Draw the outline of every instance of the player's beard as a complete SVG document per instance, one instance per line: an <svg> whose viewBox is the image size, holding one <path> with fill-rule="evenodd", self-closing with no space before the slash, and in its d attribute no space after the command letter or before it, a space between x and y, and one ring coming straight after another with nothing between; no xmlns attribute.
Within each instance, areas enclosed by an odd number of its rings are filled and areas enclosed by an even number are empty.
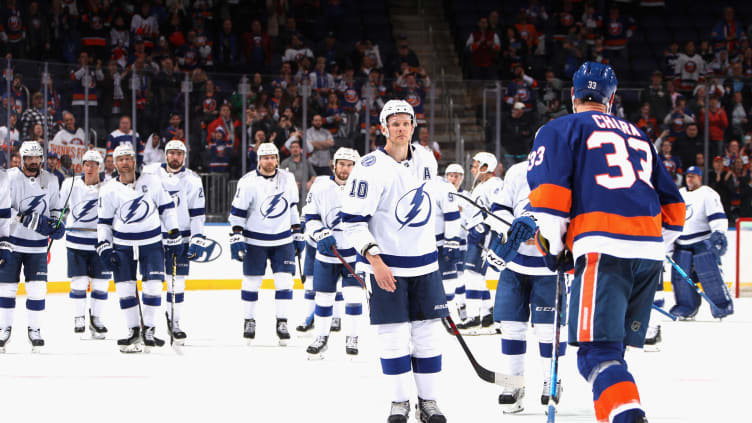
<svg viewBox="0 0 752 423"><path fill-rule="evenodd" d="M28 172L32 173L36 173L39 172L41 164L37 163L31 163L27 165L25 164L23 165L25 170Z"/></svg>
<svg viewBox="0 0 752 423"><path fill-rule="evenodd" d="M339 172L339 173L335 171L335 175L337 179L343 182L346 181L349 176L349 172L347 173L343 172Z"/></svg>
<svg viewBox="0 0 752 423"><path fill-rule="evenodd" d="M175 171L179 171L182 167L183 166L181 162L179 160L175 159L174 160L168 161L168 166L171 170Z"/></svg>
<svg viewBox="0 0 752 423"><path fill-rule="evenodd" d="M265 174L270 175L272 175L274 172L276 168L276 165L274 164L265 164L261 165L261 168Z"/></svg>

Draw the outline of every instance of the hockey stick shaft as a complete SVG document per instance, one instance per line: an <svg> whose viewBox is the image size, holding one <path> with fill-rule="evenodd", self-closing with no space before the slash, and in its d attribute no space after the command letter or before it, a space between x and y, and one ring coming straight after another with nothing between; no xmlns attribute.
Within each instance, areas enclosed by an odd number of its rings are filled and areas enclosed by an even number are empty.
<svg viewBox="0 0 752 423"><path fill-rule="evenodd" d="M720 312L720 310L713 302L700 288L687 274L670 256L666 255L666 259L670 262L672 266L682 277L686 282L692 286L699 295L706 300L711 308L715 312Z"/></svg>
<svg viewBox="0 0 752 423"><path fill-rule="evenodd" d="M458 193L451 193L452 196L456 196L468 202L485 213L486 214L491 216L510 227L513 225L509 222L507 220L500 217L495 214L485 207L468 197Z"/></svg>
<svg viewBox="0 0 752 423"><path fill-rule="evenodd" d="M171 286L172 296L171 294L171 299L170 324L170 345L173 346L174 344L174 329L175 315L174 311L175 303L175 290L176 264L176 256L173 255L172 265Z"/></svg>
<svg viewBox="0 0 752 423"><path fill-rule="evenodd" d="M59 228L62 221L67 212L68 208L69 201L73 190L73 186L75 183L76 178L74 174L72 181L70 189L66 199L66 201L59 217L56 223L55 228ZM47 250L48 258L49 263L49 255L54 239L50 239Z"/></svg>
<svg viewBox="0 0 752 423"><path fill-rule="evenodd" d="M562 285L564 282L564 272L560 268L557 273L554 307L554 330L555 328L554 341L552 347L552 352L550 376L550 384L547 420L548 423L554 423L555 419L557 403L558 399L556 395L558 388L558 366L561 329L561 325L563 317L563 313L562 292L563 294Z"/></svg>
<svg viewBox="0 0 752 423"><path fill-rule="evenodd" d="M304 274L304 270L301 264L301 258L299 253L297 254L296 255L298 268L300 273L300 274L301 281L304 285L306 281L306 275Z"/></svg>
<svg viewBox="0 0 752 423"><path fill-rule="evenodd" d="M676 321L677 317L660 307L654 304L652 306L653 310L654 310L664 315L674 321Z"/></svg>

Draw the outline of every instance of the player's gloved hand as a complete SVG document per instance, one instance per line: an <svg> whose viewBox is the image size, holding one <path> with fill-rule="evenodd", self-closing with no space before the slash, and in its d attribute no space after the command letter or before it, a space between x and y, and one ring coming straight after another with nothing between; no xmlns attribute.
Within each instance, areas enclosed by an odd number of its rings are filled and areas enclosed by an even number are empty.
<svg viewBox="0 0 752 423"><path fill-rule="evenodd" d="M454 237L445 240L443 250L444 257L446 261L453 265L457 263L462 257L462 252L460 248L460 238Z"/></svg>
<svg viewBox="0 0 752 423"><path fill-rule="evenodd" d="M725 255L727 251L728 243L726 235L719 231L715 231L711 233L709 240L713 248L714 252L718 257Z"/></svg>
<svg viewBox="0 0 752 423"><path fill-rule="evenodd" d="M5 264L9 262L11 256L12 250L11 244L6 241L2 241L4 242L0 242L0 268L2 268Z"/></svg>
<svg viewBox="0 0 752 423"><path fill-rule="evenodd" d="M293 243L296 255L301 256L305 249L306 243L304 234L300 226L293 226Z"/></svg>
<svg viewBox="0 0 752 423"><path fill-rule="evenodd" d="M489 265L497 271L503 270L501 268L516 257L519 244L515 244L514 240L508 239L505 241L503 234L497 234L494 232L490 242L486 259Z"/></svg>
<svg viewBox="0 0 752 423"><path fill-rule="evenodd" d="M24 226L33 231L45 236L49 236L55 228L56 221L38 213L32 213L30 214L23 215L19 218L19 222Z"/></svg>
<svg viewBox="0 0 752 423"><path fill-rule="evenodd" d="M183 255L185 251L185 247L183 243L182 237L178 229L173 229L168 232L167 238L163 241L164 245L165 252L170 262L172 261L173 257L179 257Z"/></svg>
<svg viewBox="0 0 752 423"><path fill-rule="evenodd" d="M508 232L508 242L512 242L516 250L519 246L519 245L533 237L537 229L537 225L533 217L526 215L522 215L514 220Z"/></svg>
<svg viewBox="0 0 752 423"><path fill-rule="evenodd" d="M187 253L187 258L190 260L197 260L201 259L205 254L207 259L208 259L213 249L213 243L207 240L205 236L201 235L195 235L191 237L189 247Z"/></svg>
<svg viewBox="0 0 752 423"><path fill-rule="evenodd" d="M118 254L114 251L110 242L106 241L102 241L97 244L96 248L96 252L106 267L113 271L117 270L120 264L120 258Z"/></svg>
<svg viewBox="0 0 752 423"><path fill-rule="evenodd" d="M470 229L468 233L467 239L469 244L477 245L479 244L483 244L486 235L488 231L487 230L486 225L481 223Z"/></svg>
<svg viewBox="0 0 752 423"><path fill-rule="evenodd" d="M65 225L63 221L62 220L58 222L59 221L55 220L53 222L53 226L52 230L49 235L51 239L55 240L59 240L60 239L64 236L65 232Z"/></svg>
<svg viewBox="0 0 752 423"><path fill-rule="evenodd" d="M239 261L243 261L245 256L247 252L247 248L245 243L245 239L241 231L236 233L231 233L230 235L231 259Z"/></svg>
<svg viewBox="0 0 752 423"><path fill-rule="evenodd" d="M314 240L317 244L317 249L320 253L328 255L332 255L332 247L336 245L336 241L332 233L329 229L324 228L317 231L312 235Z"/></svg>

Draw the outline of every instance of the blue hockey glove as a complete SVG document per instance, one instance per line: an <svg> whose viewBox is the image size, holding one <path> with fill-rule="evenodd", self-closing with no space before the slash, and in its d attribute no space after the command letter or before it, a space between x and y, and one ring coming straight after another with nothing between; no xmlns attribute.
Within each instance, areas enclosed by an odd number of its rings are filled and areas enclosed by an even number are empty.
<svg viewBox="0 0 752 423"><path fill-rule="evenodd" d="M9 262L10 258L11 258L12 248L9 242L2 241L4 242L0 242L0 268L2 268L5 264Z"/></svg>
<svg viewBox="0 0 752 423"><path fill-rule="evenodd" d="M56 220L48 218L49 217L36 213L32 213L30 214L22 215L19 221L22 225L33 231L45 236L50 236L55 228Z"/></svg>
<svg viewBox="0 0 752 423"><path fill-rule="evenodd" d="M728 243L726 235L719 231L715 231L711 233L709 240L713 248L712 249L715 254L719 257L725 255L727 251Z"/></svg>
<svg viewBox="0 0 752 423"><path fill-rule="evenodd" d="M207 240L205 236L201 235L195 235L191 237L189 247L187 253L187 258L190 260L200 260L205 254L207 261L213 250L213 244L211 241Z"/></svg>
<svg viewBox="0 0 752 423"><path fill-rule="evenodd" d="M49 236L54 240L58 240L62 238L65 234L65 225L63 221L62 220L60 221L53 221L53 225L54 225L58 226L56 228L53 226L52 230Z"/></svg>
<svg viewBox="0 0 752 423"><path fill-rule="evenodd" d="M468 233L467 239L469 244L478 245L482 245L484 241L485 237L487 233L487 228L485 224L481 223L470 229Z"/></svg>
<svg viewBox="0 0 752 423"><path fill-rule="evenodd" d="M515 250L519 247L519 245L533 237L536 231L537 227L534 219L530 216L523 215L514 220L508 232L508 242L512 242Z"/></svg>
<svg viewBox="0 0 752 423"><path fill-rule="evenodd" d="M120 264L120 258L118 254L114 251L110 242L106 241L102 241L97 244L96 249L97 254L101 259L105 266L109 269L113 271L117 270Z"/></svg>
<svg viewBox="0 0 752 423"><path fill-rule="evenodd" d="M450 238L445 240L443 248L443 252L445 260L451 264L449 265L455 265L462 257L462 252L460 248L460 238L456 237L454 238Z"/></svg>
<svg viewBox="0 0 752 423"><path fill-rule="evenodd" d="M168 236L163 242L166 257L171 263L173 258L182 256L185 252L185 248L182 237L178 229L173 229L168 232Z"/></svg>
<svg viewBox="0 0 752 423"><path fill-rule="evenodd" d="M247 252L247 249L244 237L242 233L238 232L239 233L231 233L229 238L231 250L231 259L239 261L243 261L245 256Z"/></svg>
<svg viewBox="0 0 752 423"><path fill-rule="evenodd" d="M312 236L314 240L317 244L317 250L321 253L327 255L332 255L332 247L335 246L336 248L336 241L332 233L329 229L324 228L315 232Z"/></svg>
<svg viewBox="0 0 752 423"><path fill-rule="evenodd" d="M507 239L506 243L503 235L494 233L491 239L489 247L489 251L487 254L487 262L497 271L501 270L500 267L504 267L507 263L511 261L516 257L519 244L517 244L511 239Z"/></svg>
<svg viewBox="0 0 752 423"><path fill-rule="evenodd" d="M293 229L293 243L295 251L296 256L301 256L305 249L306 244L304 235L300 226L293 226L292 231Z"/></svg>

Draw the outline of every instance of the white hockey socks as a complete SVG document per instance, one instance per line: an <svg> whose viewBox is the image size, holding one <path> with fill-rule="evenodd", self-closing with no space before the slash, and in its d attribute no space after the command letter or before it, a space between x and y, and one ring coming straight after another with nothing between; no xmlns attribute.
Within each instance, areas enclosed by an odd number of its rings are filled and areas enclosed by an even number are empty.
<svg viewBox="0 0 752 423"><path fill-rule="evenodd" d="M345 318L343 322L344 329L346 336L358 336L360 319L363 313L363 304L365 297L365 293L363 288L354 286L347 286L347 287L342 288L345 306Z"/></svg>
<svg viewBox="0 0 752 423"><path fill-rule="evenodd" d="M25 286L27 294L26 306L28 314L28 327L35 329L40 329L40 321L41 313L45 308L45 298L47 290L46 281L31 281L25 283Z"/></svg>
<svg viewBox="0 0 752 423"><path fill-rule="evenodd" d="M421 399L428 400L437 400L440 373L442 368L442 359L440 346L443 342L441 336L443 329L439 319L428 320L411 322L411 339L413 346L412 358L411 356L413 374L417 389L418 395Z"/></svg>
<svg viewBox="0 0 752 423"><path fill-rule="evenodd" d="M281 272L273 274L275 286L275 293L276 317L279 319L287 319L291 302L293 297L293 275L289 273L283 273Z"/></svg>
<svg viewBox="0 0 752 423"><path fill-rule="evenodd" d="M336 293L334 306L333 317L336 318L342 318L344 311L345 304L343 295L340 286Z"/></svg>
<svg viewBox="0 0 752 423"><path fill-rule="evenodd" d="M18 283L0 283L0 328L8 327L12 326L13 318L13 314L16 304L16 296L18 287Z"/></svg>
<svg viewBox="0 0 752 423"><path fill-rule="evenodd" d="M526 340L527 322L502 321L500 323L502 335L501 338L501 346L502 354L504 358L505 372L511 375L524 375L524 361L527 344Z"/></svg>
<svg viewBox="0 0 752 423"><path fill-rule="evenodd" d="M108 298L109 280L105 279L93 279L91 282L91 294L90 307L92 316L100 317L102 313L102 308L105 302Z"/></svg>
<svg viewBox="0 0 752 423"><path fill-rule="evenodd" d="M465 271L467 283L466 299L468 320L481 315L482 292L485 288L485 277L477 272L471 271Z"/></svg>
<svg viewBox="0 0 752 423"><path fill-rule="evenodd" d="M138 310L138 305L136 296L137 294L136 281L129 281L125 282L120 282L116 283L116 291L119 297L120 308L125 312L125 320L128 328L139 327L141 326Z"/></svg>
<svg viewBox="0 0 752 423"><path fill-rule="evenodd" d="M142 298L144 326L151 327L155 327L155 317L161 305L162 281L142 281Z"/></svg>
<svg viewBox="0 0 752 423"><path fill-rule="evenodd" d="M307 320L310 315L314 313L315 307L316 306L315 297L316 293L313 289L313 275L306 275L306 281L304 284L304 293L303 310L304 320L308 321Z"/></svg>
<svg viewBox="0 0 752 423"><path fill-rule="evenodd" d="M175 276L175 283L174 294L172 291L172 283L171 276L167 276L167 284L166 307L169 318L174 321L179 322L181 318L181 314L185 293L185 276ZM175 317L173 320L172 311L172 306L171 302L174 296L174 309Z"/></svg>
<svg viewBox="0 0 752 423"><path fill-rule="evenodd" d="M336 293L320 292L316 292L315 297L315 324L314 328L316 336L327 336L330 334L330 330L333 313L333 306L335 302Z"/></svg>
<svg viewBox="0 0 752 423"><path fill-rule="evenodd" d="M89 278L85 276L76 276L71 279L69 298L71 298L73 305L73 311L74 317L85 316L87 291L89 284Z"/></svg>
<svg viewBox="0 0 752 423"><path fill-rule="evenodd" d="M382 372L388 380L388 384L392 391L391 396L391 400L395 402L402 402L406 401L410 398L412 378L411 371L410 340L410 336L411 327L409 322L401 323L377 325L377 332L381 350L380 353Z"/></svg>
<svg viewBox="0 0 752 423"><path fill-rule="evenodd" d="M258 292L262 283L263 276L242 276L241 296L243 308L244 319L255 319L255 309L258 299Z"/></svg>

